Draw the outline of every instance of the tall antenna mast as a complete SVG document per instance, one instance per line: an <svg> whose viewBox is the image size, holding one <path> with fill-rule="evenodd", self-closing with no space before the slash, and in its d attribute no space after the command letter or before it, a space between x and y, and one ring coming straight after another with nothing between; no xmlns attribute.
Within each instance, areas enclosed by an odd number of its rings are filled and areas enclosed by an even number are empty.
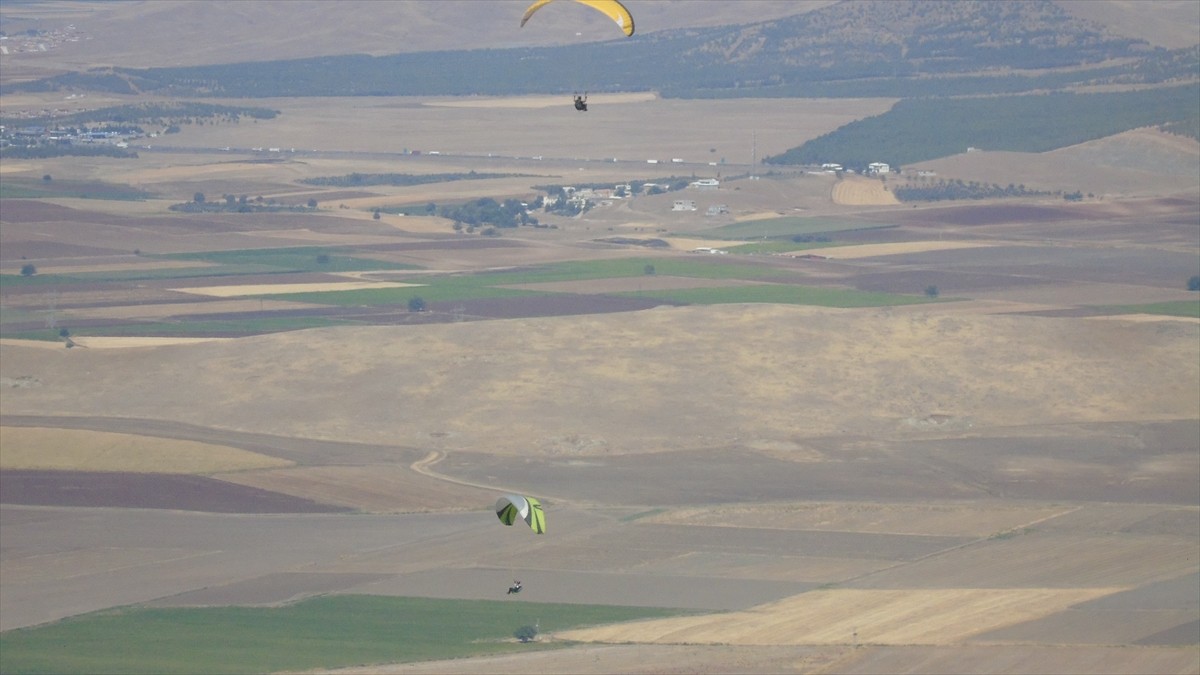
<svg viewBox="0 0 1200 675"><path fill-rule="evenodd" d="M752 157L751 178L757 177L755 176L757 164L757 154L756 135L756 131L752 131Z"/></svg>

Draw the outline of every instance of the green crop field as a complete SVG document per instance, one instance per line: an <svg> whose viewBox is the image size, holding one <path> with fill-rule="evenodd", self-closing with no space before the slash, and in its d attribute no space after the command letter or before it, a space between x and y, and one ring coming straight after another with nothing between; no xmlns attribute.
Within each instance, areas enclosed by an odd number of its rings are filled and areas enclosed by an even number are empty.
<svg viewBox="0 0 1200 675"><path fill-rule="evenodd" d="M411 298L418 297L427 302L441 302L534 295L541 293L511 289L495 288L480 284L460 282L452 279L425 279L420 281L425 285L409 287L310 292L279 294L269 294L255 297L326 305L343 306L406 305Z"/></svg>
<svg viewBox="0 0 1200 675"><path fill-rule="evenodd" d="M541 267L475 274L423 276L399 279L420 286L401 288L368 289L277 294L266 294L258 297L338 306L406 304L411 297L419 297L427 302L437 302L537 295L549 292L504 288L512 285L644 276L649 265L656 274L702 278L764 280L782 275L781 271L751 264L724 263L707 258L680 259L676 258L640 258L615 260L571 261Z"/></svg>
<svg viewBox="0 0 1200 675"><path fill-rule="evenodd" d="M344 249L318 247L295 247L293 248L249 249L192 253L170 254L157 257L179 260L195 260L234 266L254 265L281 270L300 272L333 272L416 269L415 266L347 255Z"/></svg>
<svg viewBox="0 0 1200 675"><path fill-rule="evenodd" d="M12 177L0 182L0 198L42 199L49 198L77 198L128 201L139 201L154 197L154 194L126 185L89 181L55 180L36 180L20 177Z"/></svg>
<svg viewBox="0 0 1200 675"><path fill-rule="evenodd" d="M845 308L890 306L936 302L940 300L923 296L876 293L845 289L818 288L778 284L763 285L684 289L623 294L657 298L666 301L689 304L770 303L808 305Z"/></svg>
<svg viewBox="0 0 1200 675"><path fill-rule="evenodd" d="M784 216L784 217L750 220L730 224L705 232L705 237L736 240L767 238L771 239L787 237L834 233L844 231L871 229L878 229L892 226L851 219L802 216Z"/></svg>
<svg viewBox="0 0 1200 675"><path fill-rule="evenodd" d="M1183 317L1200 318L1200 300L1182 300L1176 301L1131 305L1104 306L1099 308L1113 314L1152 314Z"/></svg>
<svg viewBox="0 0 1200 675"><path fill-rule="evenodd" d="M515 631L525 625L538 625L542 634L584 626L689 613L671 609L365 596L327 596L276 608L232 607L169 609L129 608L103 611L39 627L15 630L0 634L0 672L12 675L20 673L204 673L208 674L295 671L377 663L412 662L565 647L566 643L535 642L522 644L513 639Z"/></svg>

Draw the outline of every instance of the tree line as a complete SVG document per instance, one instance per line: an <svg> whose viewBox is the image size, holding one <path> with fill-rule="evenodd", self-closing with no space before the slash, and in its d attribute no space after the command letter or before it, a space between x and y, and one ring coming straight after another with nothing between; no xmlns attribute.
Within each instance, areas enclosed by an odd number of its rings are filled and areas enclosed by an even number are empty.
<svg viewBox="0 0 1200 675"><path fill-rule="evenodd" d="M904 165L965 152L970 147L991 150L1044 152L1138 128L1200 118L1200 84L1136 91L1085 94L1063 93L954 99L907 99L899 101L888 112L853 122L778 155L765 158L765 163L812 165L831 162L857 168L875 162Z"/></svg>

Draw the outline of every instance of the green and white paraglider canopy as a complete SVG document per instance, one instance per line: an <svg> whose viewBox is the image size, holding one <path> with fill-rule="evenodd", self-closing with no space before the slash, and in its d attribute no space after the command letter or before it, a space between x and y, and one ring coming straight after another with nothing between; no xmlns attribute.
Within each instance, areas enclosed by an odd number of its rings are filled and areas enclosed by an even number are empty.
<svg viewBox="0 0 1200 675"><path fill-rule="evenodd" d="M539 501L532 497L516 495L505 495L496 502L495 509L499 520L509 527L519 520L525 522L537 534L545 534L545 517L543 509Z"/></svg>

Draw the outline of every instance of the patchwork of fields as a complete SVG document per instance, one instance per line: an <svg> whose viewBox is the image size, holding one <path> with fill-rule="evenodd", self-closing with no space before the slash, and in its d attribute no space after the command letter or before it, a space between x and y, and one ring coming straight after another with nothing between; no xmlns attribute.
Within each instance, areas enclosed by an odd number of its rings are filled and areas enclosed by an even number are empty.
<svg viewBox="0 0 1200 675"><path fill-rule="evenodd" d="M0 522L4 530L0 671L157 672L339 670L354 672L1195 672L1200 495L1200 301L1185 285L1196 270L1199 197L1192 189L1069 204L1059 199L897 206L877 181L847 184L801 173L722 178L719 190L685 192L698 211L672 212L678 193L646 194L486 236L433 216L372 215L375 207L537 196L535 185L661 178L662 167L578 158L567 119L507 139L514 147L547 135L559 139L546 159L371 154L372 129L439 119L426 147L482 142L454 131L484 110L501 129L546 104L541 100L381 104L346 141L354 153L317 152L269 163L251 154L209 154L220 128L189 129L180 135L193 149L132 159L5 165L0 234ZM359 171L445 172L477 168L530 177L326 191L300 180ZM321 204L310 213L183 213L166 210L200 190ZM545 536L500 525L489 508L501 493L539 495L549 516ZM611 105L653 107L663 117L624 141L623 153L696 113L680 103L633 95ZM843 111L813 102L810 136L888 103L859 100ZM291 108L287 139L309 135L339 102L317 101ZM795 114L764 117L759 143L783 144ZM682 141L689 157L709 154L709 141L692 134ZM739 102L712 102L717 119L745 114ZM513 638L525 624L542 631L532 645ZM519 597L503 593L515 577L525 582Z"/></svg>

